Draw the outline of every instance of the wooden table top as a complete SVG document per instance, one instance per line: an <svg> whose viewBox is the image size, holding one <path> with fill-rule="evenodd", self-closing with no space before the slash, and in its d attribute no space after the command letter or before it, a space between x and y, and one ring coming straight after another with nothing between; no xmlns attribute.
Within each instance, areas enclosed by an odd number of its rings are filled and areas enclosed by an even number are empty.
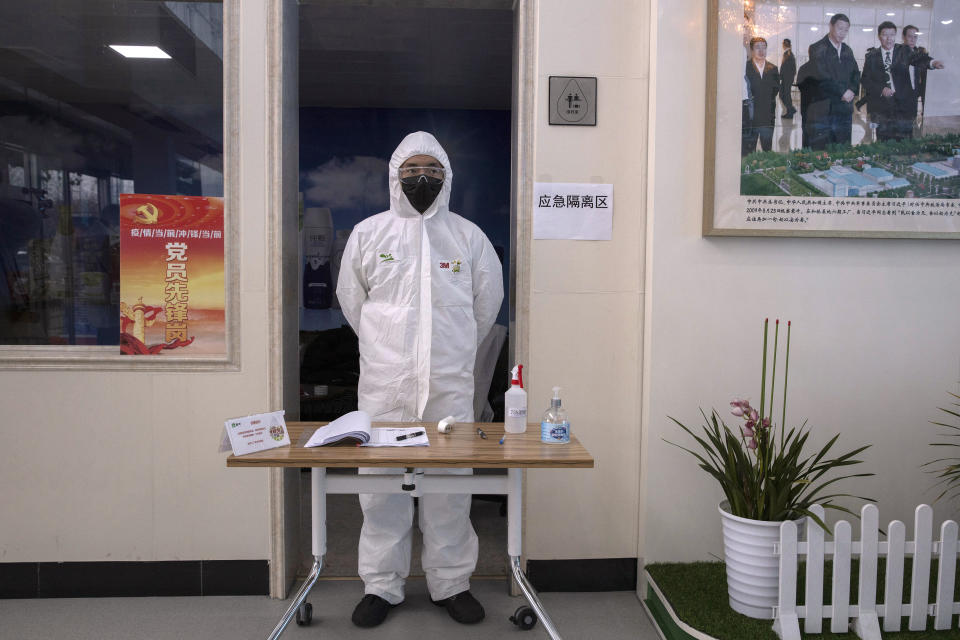
<svg viewBox="0 0 960 640"><path fill-rule="evenodd" d="M294 422L286 424L292 445L240 456L230 455L227 459L227 467L394 467L551 468L592 468L595 460L573 435L569 444L549 444L541 442L539 425L529 425L524 434L507 434L503 446L498 442L504 435L504 425L500 423L456 423L451 434L439 434L436 423L396 422L373 423L373 427L424 427L431 445L427 447L381 447L329 446L306 448L297 443L306 440L315 429L327 422ZM476 432L478 426L488 435L483 440Z"/></svg>

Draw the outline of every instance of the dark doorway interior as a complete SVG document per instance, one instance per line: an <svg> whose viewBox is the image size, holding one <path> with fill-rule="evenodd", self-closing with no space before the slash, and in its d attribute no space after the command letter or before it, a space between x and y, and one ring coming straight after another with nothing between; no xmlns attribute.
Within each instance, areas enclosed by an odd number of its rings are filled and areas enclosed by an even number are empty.
<svg viewBox="0 0 960 640"><path fill-rule="evenodd" d="M301 249L300 274L300 419L326 421L356 409L359 368L356 338L339 309L334 293L344 244L355 223L388 208L387 164L395 147L408 132L423 130L434 134L447 151L455 175L450 209L480 226L499 252L505 276L509 273L511 100L513 25L511 0L442 3L346 2L301 3L299 16ZM356 540L362 518L355 496L328 497L328 550L324 576L356 576ZM503 394L506 389L508 312L506 298L491 339L486 345L488 390L475 405L476 420L503 421ZM499 500L474 499L472 518L482 546L476 576L505 576L505 525ZM302 540L309 540L309 474L302 474ZM411 576L422 575L419 566L419 535L415 535ZM304 568L308 565L309 549L303 549Z"/></svg>

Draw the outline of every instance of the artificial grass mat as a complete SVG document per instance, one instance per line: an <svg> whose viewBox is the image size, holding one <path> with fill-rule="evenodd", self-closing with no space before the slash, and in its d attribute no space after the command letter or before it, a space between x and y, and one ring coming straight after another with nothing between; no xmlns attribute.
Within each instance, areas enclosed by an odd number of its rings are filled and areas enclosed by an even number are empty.
<svg viewBox="0 0 960 640"><path fill-rule="evenodd" d="M688 625L720 640L779 640L772 628L772 620L757 620L737 613L729 608L724 564L719 562L699 562L695 563L654 563L645 567L679 618ZM954 615L950 631L932 631L933 617L928 617L928 631L882 632L882 638L892 640L960 640L960 630L956 629L958 617ZM803 634L804 639L857 639L854 633L835 634L827 632L822 634ZM858 577L857 562L854 558L851 564L851 604L857 602ZM825 567L824 604L830 604L832 564L828 561ZM911 570L911 559L906 557L904 571L904 599L909 601ZM881 557L878 568L878 602L883 603L884 561ZM798 570L798 603L803 604L805 570L802 565ZM930 597L935 598L937 564L932 563ZM960 578L955 586L954 602L960 600ZM824 619L823 628L829 629L830 619ZM906 629L908 618L902 619L902 629Z"/></svg>

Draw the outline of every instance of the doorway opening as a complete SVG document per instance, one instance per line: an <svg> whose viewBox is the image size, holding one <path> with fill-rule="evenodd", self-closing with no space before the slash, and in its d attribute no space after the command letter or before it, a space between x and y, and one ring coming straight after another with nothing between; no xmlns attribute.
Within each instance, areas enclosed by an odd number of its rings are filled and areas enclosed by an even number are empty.
<svg viewBox="0 0 960 640"><path fill-rule="evenodd" d="M329 421L357 408L358 340L340 310L335 293L342 252L354 224L389 207L387 164L395 147L408 132L423 130L432 133L448 153L455 176L449 209L477 224L496 248L503 267L505 292L510 292L513 283L511 257L513 191L515 17L513 0L458 2L371 2L367 0L335 2L301 1L298 11L299 109L299 372L300 420ZM510 359L511 293L506 294L494 329L478 350L474 410L477 421L501 421ZM356 577L357 545L362 518L356 495L328 495L328 545L323 577ZM475 497L471 517L482 548L475 576L506 577L507 563L502 498ZM309 474L300 474L300 547L298 573L305 574L311 564ZM410 576L420 576L419 532L415 533Z"/></svg>

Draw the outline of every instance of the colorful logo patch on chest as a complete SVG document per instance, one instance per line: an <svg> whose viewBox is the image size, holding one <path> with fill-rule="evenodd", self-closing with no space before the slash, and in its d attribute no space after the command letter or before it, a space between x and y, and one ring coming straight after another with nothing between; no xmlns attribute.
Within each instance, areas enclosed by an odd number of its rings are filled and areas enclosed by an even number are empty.
<svg viewBox="0 0 960 640"><path fill-rule="evenodd" d="M442 270L448 270L454 273L458 273L461 271L461 267L462 261L457 259L447 260L439 262L439 268Z"/></svg>

